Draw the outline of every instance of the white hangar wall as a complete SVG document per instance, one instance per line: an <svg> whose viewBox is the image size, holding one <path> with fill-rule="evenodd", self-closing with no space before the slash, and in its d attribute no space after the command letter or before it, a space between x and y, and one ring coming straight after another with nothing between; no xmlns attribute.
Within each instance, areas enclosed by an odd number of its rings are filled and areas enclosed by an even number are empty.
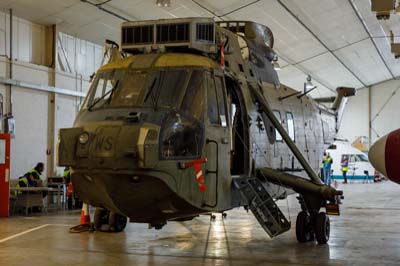
<svg viewBox="0 0 400 266"><path fill-rule="evenodd" d="M56 32L56 63L50 60L52 52L48 45L48 32L52 31L52 27L35 24L17 17L13 17L13 44L12 81L27 82L34 85L50 86L46 88L58 88L67 89L68 94L61 94L50 91L16 86L12 86L11 92L12 114L15 119L15 137L11 142L11 178L17 178L33 167L39 161L44 162L46 169L44 176L56 175L57 170L55 159L58 129L71 126L81 103L83 99L72 95L75 91L83 95L87 92L89 84L89 76L100 66L103 50L102 46L61 33ZM0 12L0 92L4 99L3 114L7 113L9 86L4 84L4 80L10 80L10 22L8 14ZM58 169L59 173L63 169Z"/></svg>
<svg viewBox="0 0 400 266"><path fill-rule="evenodd" d="M375 142L378 138L383 136L396 129L400 128L400 80L392 80L390 81L384 82L371 87L359 90L356 96L349 99L347 103L339 130L339 137L347 139L351 142L355 140L356 137L363 136L370 138L371 144Z"/></svg>

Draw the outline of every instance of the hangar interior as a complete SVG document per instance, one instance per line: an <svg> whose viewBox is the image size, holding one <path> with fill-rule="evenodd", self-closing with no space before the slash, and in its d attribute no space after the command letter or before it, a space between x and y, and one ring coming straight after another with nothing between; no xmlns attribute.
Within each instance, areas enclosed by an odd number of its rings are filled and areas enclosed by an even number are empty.
<svg viewBox="0 0 400 266"><path fill-rule="evenodd" d="M121 22L194 17L212 17L216 21L252 21L268 26L274 34L274 50L278 56L280 82L296 90L303 91L309 75L315 88L309 95L313 98L335 97L337 87L351 87L357 90L356 95L348 99L336 137L353 142L359 137L364 137L367 148L383 136L400 127L399 109L397 104L400 100L400 63L391 50L393 45L400 41L400 16L393 11L389 20L378 20L371 8L375 1L365 0L226 0L217 1L203 0L172 0L168 1L144 0L0 0L0 82L2 131L12 130L9 177L16 180L39 162L44 162L43 178L62 175L64 167L57 166L57 150L59 129L72 127L89 88L91 76L104 62L104 40L109 39L120 43ZM400 239L396 222L400 215L395 199L399 189L395 184L387 181L381 184L362 185L358 183L340 187L345 193L342 217L332 218L331 244L327 247L310 245L299 247L292 229L290 235L272 240L260 236L262 229L252 217L236 210L225 220L217 216L216 224L210 224L208 217L202 217L188 225L172 225L163 233L152 231L147 235L141 232L143 225L130 224L124 235L87 235L79 239L68 234L68 225L79 221L77 212L60 211L53 213L33 215L28 218L14 217L0 221L0 261L4 259L8 265L26 264L15 254L18 246L31 253L37 265L60 263L123 265L157 265L162 263L178 265L196 264L201 265L302 265L307 264L330 265L370 265L380 263L384 265L396 265L400 259L397 251ZM34 245L33 239L41 243L48 240L47 249L52 246L51 242L59 243L49 262L43 260L45 244L31 249L23 243ZM296 199L289 199L291 220L295 222ZM39 232L51 231L51 236L46 240ZM72 256L79 254L75 259L64 259L64 251ZM19 238L14 236L22 231L27 233ZM22 240L31 234L30 241ZM39 229L32 232L27 232L34 227ZM255 256L251 258L253 247Z"/></svg>

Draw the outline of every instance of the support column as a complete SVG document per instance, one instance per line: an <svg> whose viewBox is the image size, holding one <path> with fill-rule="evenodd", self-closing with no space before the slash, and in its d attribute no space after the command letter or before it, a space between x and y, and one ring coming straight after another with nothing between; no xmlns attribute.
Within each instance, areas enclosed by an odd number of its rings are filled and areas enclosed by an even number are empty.
<svg viewBox="0 0 400 266"><path fill-rule="evenodd" d="M7 71L7 75L9 79L13 79L13 27L13 12L11 8L9 11L9 62ZM11 116L12 114L12 85L8 85L7 87L6 85L5 105L5 112L7 116Z"/></svg>
<svg viewBox="0 0 400 266"><path fill-rule="evenodd" d="M47 157L47 176L56 176L56 148L55 144L57 135L56 128L56 123L57 101L58 96L55 92L50 92L48 99L48 119L47 142L47 147L46 151ZM45 64L49 66L48 79L48 85L55 87L56 83L56 72L55 68L56 48L56 26L54 25L46 28L46 43Z"/></svg>
<svg viewBox="0 0 400 266"><path fill-rule="evenodd" d="M371 89L372 91L372 86L371 86L369 87L368 88L368 120L369 124L368 131L368 150L371 146L372 140L371 141L372 135L372 106L371 108L372 100L372 95Z"/></svg>

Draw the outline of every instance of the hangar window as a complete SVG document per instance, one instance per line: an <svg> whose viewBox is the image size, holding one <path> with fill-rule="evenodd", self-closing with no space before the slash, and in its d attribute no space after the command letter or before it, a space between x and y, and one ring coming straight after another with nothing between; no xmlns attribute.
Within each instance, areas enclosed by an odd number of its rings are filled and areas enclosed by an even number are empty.
<svg viewBox="0 0 400 266"><path fill-rule="evenodd" d="M295 132L294 121L293 114L289 112L286 112L286 117L288 129L288 134L290 138L294 141L295 141Z"/></svg>
<svg viewBox="0 0 400 266"><path fill-rule="evenodd" d="M277 110L273 110L273 112L275 116L278 120L280 124L282 124L281 115L279 111ZM281 135L280 134L276 128L275 131L276 141L281 141L282 143L282 139L283 140Z"/></svg>

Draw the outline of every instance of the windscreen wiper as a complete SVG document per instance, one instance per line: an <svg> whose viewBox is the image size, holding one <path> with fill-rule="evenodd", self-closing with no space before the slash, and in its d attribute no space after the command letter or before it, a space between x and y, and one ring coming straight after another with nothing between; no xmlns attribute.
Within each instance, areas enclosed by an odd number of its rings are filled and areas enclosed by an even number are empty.
<svg viewBox="0 0 400 266"><path fill-rule="evenodd" d="M88 107L88 111L92 111L92 108L98 103L102 100L108 95L110 94L112 95L114 91L115 91L119 84L119 80L118 79L111 90L110 90L95 101ZM110 98L111 100L111 95Z"/></svg>

